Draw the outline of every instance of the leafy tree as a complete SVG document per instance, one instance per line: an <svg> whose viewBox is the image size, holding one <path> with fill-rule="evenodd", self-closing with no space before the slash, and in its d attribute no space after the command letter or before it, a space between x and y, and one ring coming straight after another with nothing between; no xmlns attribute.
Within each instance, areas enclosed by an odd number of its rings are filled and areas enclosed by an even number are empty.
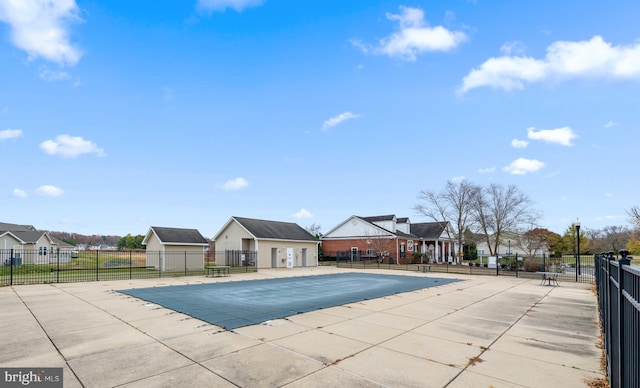
<svg viewBox="0 0 640 388"><path fill-rule="evenodd" d="M571 224L565 231L564 235L562 237L562 252L565 254L573 254L577 253L577 229L574 224ZM592 236L592 231L588 229L580 229L580 255L585 254L590 252L590 240L589 236Z"/></svg>
<svg viewBox="0 0 640 388"><path fill-rule="evenodd" d="M526 253L529 258L540 256L540 252L547 248L551 250L550 243L551 241L559 239L560 236L546 229L542 228L534 228L521 234L521 235L516 244L520 246ZM554 235L557 235L556 239Z"/></svg>
<svg viewBox="0 0 640 388"><path fill-rule="evenodd" d="M145 236L141 235L132 236L130 233L118 240L117 245L118 249L142 249L143 247L142 242Z"/></svg>
<svg viewBox="0 0 640 388"><path fill-rule="evenodd" d="M632 235L627 242L626 247L626 248L631 254L635 255L639 255L640 253L640 229L635 229Z"/></svg>

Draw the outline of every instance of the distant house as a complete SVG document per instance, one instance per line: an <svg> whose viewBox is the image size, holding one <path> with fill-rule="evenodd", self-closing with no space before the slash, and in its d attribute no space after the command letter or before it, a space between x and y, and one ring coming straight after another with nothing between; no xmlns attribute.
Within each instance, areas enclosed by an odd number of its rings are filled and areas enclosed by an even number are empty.
<svg viewBox="0 0 640 388"><path fill-rule="evenodd" d="M209 242L197 229L188 229L151 226L142 242L146 247L146 266L157 270L164 271L201 270L204 268L204 258Z"/></svg>
<svg viewBox="0 0 640 388"><path fill-rule="evenodd" d="M531 256L536 257L549 256L550 250L548 244L535 238L535 235L528 239L526 235L508 232L503 232L498 245L497 250L494 254L500 257L505 256L513 256L518 255L518 257L526 258ZM477 242L476 247L478 256L486 257L490 255L489 244L490 242L494 247L495 237L490 235L489 240L482 238Z"/></svg>
<svg viewBox="0 0 640 388"><path fill-rule="evenodd" d="M302 227L294 223L264 220L239 217L231 217L214 237L217 264L236 265L255 265L259 268L287 268L317 266L318 262L318 247L319 241Z"/></svg>
<svg viewBox="0 0 640 388"><path fill-rule="evenodd" d="M447 230L450 226L448 221L411 224L409 217L399 218L394 215L363 217L353 215L329 231L321 239L324 256L334 256L339 260L350 260L375 259L381 261L390 261L397 264L410 263L416 261L438 263L448 261L454 261L453 252L456 243L453 239L453 233Z"/></svg>
<svg viewBox="0 0 640 388"><path fill-rule="evenodd" d="M68 262L74 249L73 246L51 236L45 231L40 231L30 225L23 225L7 223L0 223L0 258L3 265L10 264L10 260L11 254L13 254L14 264L46 264L58 262Z"/></svg>

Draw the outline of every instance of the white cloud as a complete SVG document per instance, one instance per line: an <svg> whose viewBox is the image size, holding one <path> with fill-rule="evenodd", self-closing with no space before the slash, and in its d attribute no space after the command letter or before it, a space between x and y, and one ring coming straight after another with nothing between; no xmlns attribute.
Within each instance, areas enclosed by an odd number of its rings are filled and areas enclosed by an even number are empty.
<svg viewBox="0 0 640 388"><path fill-rule="evenodd" d="M296 212L293 216L297 219L309 218L313 217L313 214L309 211L303 208L299 210L301 211Z"/></svg>
<svg viewBox="0 0 640 388"><path fill-rule="evenodd" d="M74 0L16 0L12 1L0 1L0 21L4 22L10 26L10 34L12 43L17 47L27 52L30 60L39 57L63 65L75 65L82 55L79 49L73 46L69 41L68 22L72 21L76 22L81 21L78 15L78 8Z"/></svg>
<svg viewBox="0 0 640 388"><path fill-rule="evenodd" d="M65 191L60 188L55 186L49 185L43 185L36 189L36 194L40 196L56 197L60 196L65 193L63 192Z"/></svg>
<svg viewBox="0 0 640 388"><path fill-rule="evenodd" d="M525 46L522 42L514 41L512 42L507 42L502 45L500 49L501 52L506 55L518 54L522 54L526 51L526 47Z"/></svg>
<svg viewBox="0 0 640 388"><path fill-rule="evenodd" d="M39 72L39 77L44 80L48 82L62 81L71 80L72 76L68 72L62 71L52 71L45 67L42 67Z"/></svg>
<svg viewBox="0 0 640 388"><path fill-rule="evenodd" d="M22 134L22 130L18 129L8 129L0 131L0 141L20 137Z"/></svg>
<svg viewBox="0 0 640 388"><path fill-rule="evenodd" d="M246 8L254 7L259 6L263 3L263 0L198 0L197 5L199 9L207 11L224 11L228 8L231 8L239 12Z"/></svg>
<svg viewBox="0 0 640 388"><path fill-rule="evenodd" d="M511 142L511 146L515 148L525 148L528 146L529 142L524 140L514 139Z"/></svg>
<svg viewBox="0 0 640 388"><path fill-rule="evenodd" d="M95 153L96 155L101 157L106 155L103 149L99 148L96 144L91 141L83 139L82 137L77 137L71 136L64 134L66 135L59 135L53 140L46 140L40 144L40 148L49 155L58 155L67 158L74 158L83 154Z"/></svg>
<svg viewBox="0 0 640 388"><path fill-rule="evenodd" d="M424 17L423 9L400 6L400 14L386 13L387 20L396 21L399 25L399 30L380 40L378 46L369 48L358 40L351 40L352 44L366 53L371 52L398 58L409 61L415 61L418 54L426 52L441 51L448 51L454 49L463 42L467 40L467 36L462 32L458 31L452 31L442 26L428 26Z"/></svg>
<svg viewBox="0 0 640 388"><path fill-rule="evenodd" d="M608 121L604 126L604 128L609 128L613 127L618 126L618 123L613 121Z"/></svg>
<svg viewBox="0 0 640 388"><path fill-rule="evenodd" d="M220 186L223 190L230 191L238 190L246 187L250 184L249 183L246 179L241 177L239 177L229 180Z"/></svg>
<svg viewBox="0 0 640 388"><path fill-rule="evenodd" d="M533 127L527 129L527 137L532 140L539 140L551 143L559 144L568 147L573 146L572 140L578 137L573 131L570 127L564 127L556 129L548 130L544 129L540 130L537 130Z"/></svg>
<svg viewBox="0 0 640 388"><path fill-rule="evenodd" d="M12 193L12 196L16 198L25 198L28 196L27 192L21 189L15 188Z"/></svg>
<svg viewBox="0 0 640 388"><path fill-rule="evenodd" d="M481 174L486 174L495 172L496 168L495 166L491 167L478 169L478 172Z"/></svg>
<svg viewBox="0 0 640 388"><path fill-rule="evenodd" d="M503 170L511 174L516 175L524 175L528 173L535 172L539 170L544 167L544 163L540 161L532 159L519 158L515 160L509 165L503 168Z"/></svg>
<svg viewBox="0 0 640 388"><path fill-rule="evenodd" d="M464 182L466 178L463 176L457 176L452 178L449 180L453 183L459 183Z"/></svg>
<svg viewBox="0 0 640 388"><path fill-rule="evenodd" d="M613 46L598 36L594 36L591 40L574 42L570 41L557 41L548 46L545 58L539 59L523 56L510 56L494 57L487 60L464 77L460 92L464 93L474 88L488 86L493 88L507 90L524 89L525 84L550 80L560 80L572 78L601 78L624 79L640 79L640 43L628 46Z"/></svg>
<svg viewBox="0 0 640 388"><path fill-rule="evenodd" d="M326 131L331 128L334 127L344 121L350 119L354 119L360 117L360 115L359 114L355 114L349 111L340 114L327 120L323 123L322 130L322 131Z"/></svg>

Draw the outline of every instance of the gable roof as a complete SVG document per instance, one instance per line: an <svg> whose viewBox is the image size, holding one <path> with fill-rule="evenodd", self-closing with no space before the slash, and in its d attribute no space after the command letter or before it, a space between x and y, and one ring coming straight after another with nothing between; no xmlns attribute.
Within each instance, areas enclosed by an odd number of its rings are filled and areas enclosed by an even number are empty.
<svg viewBox="0 0 640 388"><path fill-rule="evenodd" d="M410 227L411 233L421 238L428 239L438 239L443 233L448 222L445 221L441 222L432 222L411 224Z"/></svg>
<svg viewBox="0 0 640 388"><path fill-rule="evenodd" d="M48 233L40 231L11 231L12 234L20 239L23 243L36 243L44 234L50 242L53 242Z"/></svg>
<svg viewBox="0 0 640 388"><path fill-rule="evenodd" d="M21 242L23 244L31 244L35 243L44 235L52 244L53 240L46 231L39 231L31 225L22 225L7 223L0 223L0 235L8 232Z"/></svg>
<svg viewBox="0 0 640 388"><path fill-rule="evenodd" d="M345 237L332 237L331 234L349 222L354 219L358 219L367 223L376 228L393 236L400 238L413 239L436 240L440 238L449 225L448 221L417 223L414 224L410 222L408 217L396 218L395 215L386 215L384 216L364 217L352 216L347 219L326 233L322 238L324 240L328 240L334 238L347 238ZM401 222L409 223L410 227L410 233L407 233L400 230L391 231L375 223L377 222L386 221L390 221L394 219L399 223ZM350 237L358 238L364 236L358 236L354 235Z"/></svg>
<svg viewBox="0 0 640 388"><path fill-rule="evenodd" d="M36 230L33 226L29 225L22 225L7 223L0 222L0 231L36 231Z"/></svg>
<svg viewBox="0 0 640 388"><path fill-rule="evenodd" d="M53 244L60 248L75 248L75 246L64 241L53 236L50 236L51 239Z"/></svg>
<svg viewBox="0 0 640 388"><path fill-rule="evenodd" d="M364 217L353 215L348 218L327 232L322 236L321 240L329 240L333 238L345 238L332 236L333 233L354 220L360 220L376 230L375 234L378 235L378 234L388 236L410 237L411 238L416 237L397 230L393 232L377 224L376 222L388 221L392 221L395 219L395 215ZM366 233L361 235L351 236L348 237L367 237Z"/></svg>
<svg viewBox="0 0 640 388"><path fill-rule="evenodd" d="M247 218L234 216L232 219L239 223L243 227L252 235L256 238L261 239L292 240L317 242L318 240L306 230L297 224L296 223L273 221Z"/></svg>
<svg viewBox="0 0 640 388"><path fill-rule="evenodd" d="M192 229L176 228L152 226L142 242L145 246L151 233L155 234L162 244L177 245L207 245L210 243L201 234L197 229Z"/></svg>

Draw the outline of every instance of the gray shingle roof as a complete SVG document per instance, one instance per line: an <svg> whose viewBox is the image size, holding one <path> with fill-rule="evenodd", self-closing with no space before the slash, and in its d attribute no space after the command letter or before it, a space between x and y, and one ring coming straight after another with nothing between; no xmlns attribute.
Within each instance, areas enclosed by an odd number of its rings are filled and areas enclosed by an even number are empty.
<svg viewBox="0 0 640 388"><path fill-rule="evenodd" d="M0 231L33 231L37 230L32 226L28 225L22 225L7 223L0 222Z"/></svg>
<svg viewBox="0 0 640 388"><path fill-rule="evenodd" d="M310 241L317 241L317 239L302 227L295 223L272 221L238 217L232 217L257 238L268 239L287 240Z"/></svg>
<svg viewBox="0 0 640 388"><path fill-rule="evenodd" d="M32 231L12 231L10 232L21 240L26 243L35 243L43 236L44 232Z"/></svg>
<svg viewBox="0 0 640 388"><path fill-rule="evenodd" d="M151 228L155 233L162 243L168 244L172 243L185 244L208 244L208 240L205 239L197 229L170 228L168 227L158 227L152 226Z"/></svg>
<svg viewBox="0 0 640 388"><path fill-rule="evenodd" d="M395 215L391 214L393 215L374 216L368 217L358 217L366 221L371 223L383 221L390 221L394 219Z"/></svg>
<svg viewBox="0 0 640 388"><path fill-rule="evenodd" d="M410 229L411 233L421 238L430 239L436 239L440 237L444 230L446 222L429 222L427 223L421 223L411 224Z"/></svg>

